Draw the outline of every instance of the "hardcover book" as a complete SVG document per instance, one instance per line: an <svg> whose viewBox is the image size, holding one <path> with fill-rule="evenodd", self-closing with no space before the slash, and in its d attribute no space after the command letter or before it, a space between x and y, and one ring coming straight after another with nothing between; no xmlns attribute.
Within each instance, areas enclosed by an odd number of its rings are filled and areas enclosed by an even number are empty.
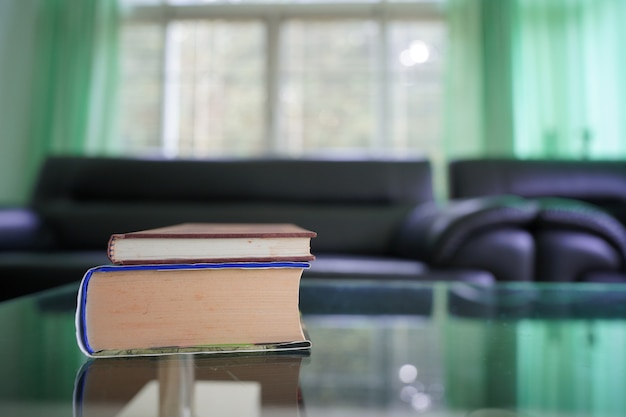
<svg viewBox="0 0 626 417"><path fill-rule="evenodd" d="M303 269L310 266L305 262L267 262L263 263L231 263L97 266L88 270L82 280L78 295L76 315L76 334L79 347L88 357L99 357L176 354L177 353L254 352L309 349L312 345L305 334L299 309L299 286Z"/></svg>
<svg viewBox="0 0 626 417"><path fill-rule="evenodd" d="M293 224L283 223L184 223L153 229L126 233L112 234L108 244L108 258L115 264L176 263L239 262L260 261L264 262L283 261L310 261L314 259L310 249L310 240L316 237L316 233Z"/></svg>
<svg viewBox="0 0 626 417"><path fill-rule="evenodd" d="M106 360L90 360L83 365L76 375L74 390L74 415L86 417L106 417L173 416L187 415L196 416L218 416L259 417L264 415L299 416L304 406L299 385L299 377L302 361L309 359L306 352L261 355L173 356L157 358L114 358Z"/></svg>

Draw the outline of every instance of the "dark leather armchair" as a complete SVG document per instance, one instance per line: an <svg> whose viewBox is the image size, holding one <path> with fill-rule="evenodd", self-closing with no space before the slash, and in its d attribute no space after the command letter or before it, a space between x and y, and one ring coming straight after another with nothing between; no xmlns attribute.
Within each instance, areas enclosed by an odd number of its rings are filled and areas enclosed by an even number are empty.
<svg viewBox="0 0 626 417"><path fill-rule="evenodd" d="M449 193L451 199L459 200L511 195L536 203L536 215L524 228L532 235L535 248L534 276L537 281L571 281L626 282L626 162L612 161L521 160L520 159L469 159L452 161L449 165Z"/></svg>
<svg viewBox="0 0 626 417"><path fill-rule="evenodd" d="M537 214L537 204L514 196L493 196L453 201L443 205L427 204L416 208L400 230L400 235L396 242L396 251L403 256L409 256L410 252L422 253L422 257L428 260L432 266L442 268L473 268L489 271L498 281L532 281L534 277L533 265L535 257L535 243L527 227Z"/></svg>

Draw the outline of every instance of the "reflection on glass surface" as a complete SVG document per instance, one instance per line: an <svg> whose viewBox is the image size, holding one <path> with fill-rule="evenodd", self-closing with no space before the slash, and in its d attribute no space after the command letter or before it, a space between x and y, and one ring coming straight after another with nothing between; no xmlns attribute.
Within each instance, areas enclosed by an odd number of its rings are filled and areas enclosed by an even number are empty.
<svg viewBox="0 0 626 417"><path fill-rule="evenodd" d="M310 362L302 369L301 382L307 410L307 416L317 415L321 416L330 415L339 411L355 415L366 410L374 415L397 415L442 408L441 387L444 381L441 366L443 347L437 329L423 316L392 316L375 318L358 315L351 317L328 316L310 317L307 323L311 338L315 340ZM404 381L398 377L402 368L406 369L407 365L417 370L416 379Z"/></svg>
<svg viewBox="0 0 626 417"><path fill-rule="evenodd" d="M85 360L76 343L74 323L74 311L76 296L76 291L72 289L68 292L66 288L45 293L39 298L26 297L0 303L0 416L28 416L32 415L61 416L72 416L72 408L69 399L72 395L76 370Z"/></svg>
<svg viewBox="0 0 626 417"><path fill-rule="evenodd" d="M125 416L147 411L152 415L208 415L200 410L237 410L238 415L330 417L335 416L385 416L482 417L559 416L609 417L626 415L626 401L620 389L626 385L626 287L621 285L507 285L483 286L458 283L429 283L309 280L301 285L301 305L306 327L314 347L306 357L283 355L208 355L86 360L77 348L74 333L75 288L69 287L0 304L0 355L0 415L98 415ZM234 404L232 395L242 400Z"/></svg>
<svg viewBox="0 0 626 417"><path fill-rule="evenodd" d="M302 407L302 397L299 392L299 373L302 361L306 359L306 355L272 354L256 355L178 355L158 357L93 359L86 363L77 374L74 395L74 414L82 416L106 416L129 417L147 416L158 417L211 416L233 416L250 417L261 416L264 410L271 410L277 414L287 416L298 416Z"/></svg>
<svg viewBox="0 0 626 417"><path fill-rule="evenodd" d="M446 366L448 374L448 399L451 404L481 408L492 407L516 410L524 415L549 415L614 416L625 414L626 403L621 395L615 395L614 386L623 386L626 381L626 370L621 353L626 345L625 309L626 294L623 287L608 287L599 285L577 286L545 285L541 286L512 285L480 290L459 287L450 291L448 300L451 313L446 330L448 339L461 338L466 342L462 345L448 344Z"/></svg>
<svg viewBox="0 0 626 417"><path fill-rule="evenodd" d="M625 307L626 293L623 287L583 286L510 286L484 287L460 284L438 284L432 293L432 304L428 313L368 316L365 308L354 314L309 316L307 321L314 347L310 365L303 368L302 385L309 415L330 415L339 408L347 415L356 415L365 409L373 415L416 415L491 417L550 415L567 416L619 416L626 412L626 402L616 390L626 384L626 371L622 353L626 345ZM378 292L382 290L388 302L402 300L410 291L417 302L428 302L424 297L418 298L415 285L393 294L387 288L370 288L371 309L380 311Z"/></svg>

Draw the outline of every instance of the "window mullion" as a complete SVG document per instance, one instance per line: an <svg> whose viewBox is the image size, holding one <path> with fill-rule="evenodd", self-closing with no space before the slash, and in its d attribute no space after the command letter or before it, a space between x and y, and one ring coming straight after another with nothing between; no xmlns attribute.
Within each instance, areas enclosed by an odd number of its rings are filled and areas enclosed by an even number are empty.
<svg viewBox="0 0 626 417"><path fill-rule="evenodd" d="M390 80L389 72L388 57L389 39L387 15L383 6L381 13L377 16L377 22L380 34L376 51L375 75L376 79L375 101L376 127L375 136L372 145L373 151L379 153L389 148L391 142L390 133L390 118L392 114L390 107L391 102L390 97L390 88L389 84Z"/></svg>
<svg viewBox="0 0 626 417"><path fill-rule="evenodd" d="M164 45L162 57L163 78L162 83L161 124L161 137L163 154L167 157L173 158L179 156L179 129L180 107L179 99L180 93L180 72L179 45L176 38L176 27L172 22L168 22L164 27Z"/></svg>
<svg viewBox="0 0 626 417"><path fill-rule="evenodd" d="M281 19L277 16L271 16L265 19L266 25L266 48L267 52L265 80L266 92L265 121L266 125L266 141L267 147L273 155L279 153L282 148L279 128L280 124L280 75L280 31Z"/></svg>

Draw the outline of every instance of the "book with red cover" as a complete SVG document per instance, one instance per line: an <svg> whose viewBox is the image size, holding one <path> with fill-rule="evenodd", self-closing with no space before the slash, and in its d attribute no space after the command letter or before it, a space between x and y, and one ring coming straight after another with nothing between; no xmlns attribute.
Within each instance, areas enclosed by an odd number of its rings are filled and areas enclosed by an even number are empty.
<svg viewBox="0 0 626 417"><path fill-rule="evenodd" d="M265 262L288 261L310 261L314 259L310 249L310 241L318 234L294 224L286 223L183 223L175 225L133 232L113 234L108 242L108 257L115 264L123 265L142 264L205 263L216 262Z"/></svg>

